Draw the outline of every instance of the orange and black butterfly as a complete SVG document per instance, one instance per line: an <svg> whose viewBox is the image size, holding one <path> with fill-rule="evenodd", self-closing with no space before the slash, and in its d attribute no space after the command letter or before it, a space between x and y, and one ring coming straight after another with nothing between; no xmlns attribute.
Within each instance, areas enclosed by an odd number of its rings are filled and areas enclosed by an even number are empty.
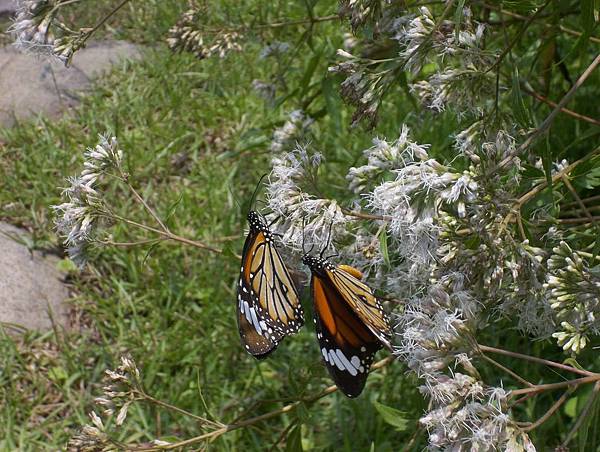
<svg viewBox="0 0 600 452"><path fill-rule="evenodd" d="M370 288L358 279L363 276L358 270L346 265L335 266L325 258L305 254L302 261L311 269L311 287L314 304L314 313L317 336L323 359L330 374L339 389L349 397L356 397L361 393L365 385L369 369L376 352L384 346L390 348L391 330L388 317Z"/></svg>
<svg viewBox="0 0 600 452"><path fill-rule="evenodd" d="M240 336L245 349L258 359L264 358L273 351L285 336L295 334L304 323L304 314L295 285L274 244L274 236L264 218L255 211L250 211L247 218L250 228L243 248L238 293L237 317Z"/></svg>

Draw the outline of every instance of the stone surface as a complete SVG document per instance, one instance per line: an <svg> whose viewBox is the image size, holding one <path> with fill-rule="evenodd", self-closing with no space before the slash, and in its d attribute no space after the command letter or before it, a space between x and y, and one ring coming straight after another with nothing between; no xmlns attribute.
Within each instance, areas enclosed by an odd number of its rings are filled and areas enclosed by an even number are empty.
<svg viewBox="0 0 600 452"><path fill-rule="evenodd" d="M0 321L7 330L20 331L14 325L29 329L48 330L52 328L52 319L57 325L68 326L68 307L65 301L69 296L69 292L63 280L64 276L57 268L58 258L54 256L44 256L38 252L31 252L22 242L29 240L26 232L13 226L0 222L0 280Z"/></svg>
<svg viewBox="0 0 600 452"><path fill-rule="evenodd" d="M28 54L23 54L10 47L0 48L0 126L12 126L16 121L37 115L55 115L68 108L77 104L80 95L90 87L91 79L109 68L113 64L124 58L135 59L140 58L140 50L133 44L121 41L93 43L76 53L71 66L67 69L60 62L47 60Z"/></svg>
<svg viewBox="0 0 600 452"><path fill-rule="evenodd" d="M14 14L16 10L17 7L16 0L0 0L0 17L5 16L10 16Z"/></svg>

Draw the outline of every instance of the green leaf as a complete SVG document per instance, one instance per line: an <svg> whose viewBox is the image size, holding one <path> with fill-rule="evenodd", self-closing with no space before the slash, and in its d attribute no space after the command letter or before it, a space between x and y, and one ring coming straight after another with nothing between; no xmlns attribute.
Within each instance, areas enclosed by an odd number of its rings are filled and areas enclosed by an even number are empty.
<svg viewBox="0 0 600 452"><path fill-rule="evenodd" d="M595 24L594 9L594 0L581 0L580 4L581 6L580 17L582 28L585 33L590 34L593 29Z"/></svg>
<svg viewBox="0 0 600 452"><path fill-rule="evenodd" d="M570 398L565 404L564 409L565 414L571 418L575 418L577 414L577 408L578 396Z"/></svg>
<svg viewBox="0 0 600 452"><path fill-rule="evenodd" d="M543 150L541 155L542 159L542 163L548 187L548 192L553 199L552 182L552 156L550 140L550 135L546 133L546 145Z"/></svg>
<svg viewBox="0 0 600 452"><path fill-rule="evenodd" d="M342 121L339 95L336 89L337 84L335 82L333 78L327 77L322 80L322 91L326 106L327 112L333 124L333 131L336 132L342 130Z"/></svg>
<svg viewBox="0 0 600 452"><path fill-rule="evenodd" d="M285 451L288 452L302 452L303 450L301 436L301 424L294 427L287 436Z"/></svg>
<svg viewBox="0 0 600 452"><path fill-rule="evenodd" d="M575 358L569 357L562 362L565 364L581 370L585 370L577 361Z"/></svg>
<svg viewBox="0 0 600 452"><path fill-rule="evenodd" d="M68 273L75 272L78 270L77 266L71 259L65 258L66 259L62 259L57 262L56 267L59 271Z"/></svg>
<svg viewBox="0 0 600 452"><path fill-rule="evenodd" d="M572 178L572 182L577 188L584 189L593 189L600 186L600 166L588 168L585 173L579 174Z"/></svg>
<svg viewBox="0 0 600 452"><path fill-rule="evenodd" d="M389 253L388 249L387 236L387 231L384 229L382 229L379 235L379 237L380 249L385 263L389 266L390 264Z"/></svg>
<svg viewBox="0 0 600 452"><path fill-rule="evenodd" d="M302 100L308 91L312 77L320 61L322 56L322 52L318 51L310 60L299 84L300 89L299 98Z"/></svg>
<svg viewBox="0 0 600 452"><path fill-rule="evenodd" d="M522 96L519 79L519 74L517 65L515 64L513 67L512 82L512 103L514 115L516 119L521 126L525 128L530 127L532 121L531 120L529 113Z"/></svg>
<svg viewBox="0 0 600 452"><path fill-rule="evenodd" d="M49 379L55 382L59 382L63 381L67 379L68 375L66 371L63 367L57 366L56 366L49 369L48 374Z"/></svg>
<svg viewBox="0 0 600 452"><path fill-rule="evenodd" d="M398 410L394 408L381 404L375 401L372 402L384 421L388 424L394 427L399 431L405 431L408 427L409 421L406 417L406 413Z"/></svg>
<svg viewBox="0 0 600 452"><path fill-rule="evenodd" d="M459 1L456 8L454 17L455 27L455 39L458 44L459 39L461 22L462 21L464 4L465 4L465 0L459 0Z"/></svg>

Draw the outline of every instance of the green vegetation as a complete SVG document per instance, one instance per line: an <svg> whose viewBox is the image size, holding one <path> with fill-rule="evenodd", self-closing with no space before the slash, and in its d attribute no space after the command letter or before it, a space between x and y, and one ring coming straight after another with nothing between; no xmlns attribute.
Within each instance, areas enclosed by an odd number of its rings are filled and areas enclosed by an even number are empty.
<svg viewBox="0 0 600 452"><path fill-rule="evenodd" d="M216 255L168 241L152 247L114 247L98 249L85 273L72 272L74 330L40 335L31 333L21 338L2 337L0 450L58 450L81 424L88 423L93 398L100 395L103 372L116 367L122 354L131 352L142 372L144 384L153 396L199 415L209 413L223 422L256 415L281 407L279 402L314 395L331 384L320 359L311 321L300 335L284 342L270 360L257 362L241 348L235 317L236 288L240 262L235 256L243 244L247 204L260 176L269 170L268 148L273 128L285 122L287 105L273 111L251 89L252 79L269 76L269 68L251 64L254 56L235 53L224 60L198 60L188 54L173 54L163 45L147 51L142 63L123 63L99 81L81 106L61 119L42 119L0 132L1 219L31 229L34 240L31 247L54 252L61 250L60 240L54 233L50 205L59 203L66 177L79 172L84 148L95 146L98 134L109 131L118 137L132 181L176 234L224 247L225 255ZM337 393L280 418L223 436L211 446L217 450L266 450L290 424L302 425L303 445L338 450L340 446L389 450L413 433L389 428L372 403L376 401L419 414L423 403L417 395L416 380L404 377L405 368L398 363L370 377L367 394L354 402ZM120 440L142 442L156 438L197 436L201 431L195 421L142 404L131 410ZM117 20L140 26L119 28L117 37L135 37L141 29L149 36L160 37L176 19L179 2L136 7ZM369 133L329 133L327 124L321 132L329 149L341 155L359 151L369 143ZM114 192L122 212L133 213L140 221L152 222L126 192ZM115 243L143 239L142 235L119 225L111 230ZM314 38L332 54L336 49L326 38ZM311 58L297 60L297 78ZM337 26L322 24L320 30L332 35Z"/></svg>
<svg viewBox="0 0 600 452"><path fill-rule="evenodd" d="M297 336L286 339L269 359L257 362L240 347L235 312L239 260L250 199L260 177L271 170L269 147L274 129L284 124L290 111L302 108L317 120L310 130L311 147L323 154L326 164L319 168L319 188L342 204L352 198L344 178L349 167L363 165L363 153L375 136L394 140L406 123L416 143L431 143L431 156L452 161L457 153L452 144L462 121L451 111L434 113L418 105L419 97L408 92L406 80L388 88L374 128L349 128L354 108L345 104L338 93L343 76L328 73L348 27L335 20L255 30L255 37L242 40L243 52L232 52L224 58L197 59L192 53L170 51L165 44L167 32L185 10L184 1L131 1L100 30L98 37L126 39L147 45L142 62L123 62L99 80L80 106L59 119L41 118L0 131L0 220L28 228L33 235L32 248L63 254L61 240L55 233L51 205L59 204L66 177L80 173L84 148L96 146L98 133L117 136L131 182L175 234L223 249L219 254L167 240L142 246L109 246L93 248L86 269L79 273L65 255L63 263L73 289L71 330L10 336L0 330L0 450L61 450L80 425L88 424L94 398L101 395L104 370L117 368L121 356L130 353L140 369L144 388L155 398L195 414L229 424L276 410L288 403L313 397L332 384L321 360L311 321ZM221 436L197 450L283 450L366 451L421 450L429 441L418 421L428 407L418 389L421 383L400 359L371 374L364 392L356 401L335 393L314 401L302 402L292 411ZM570 87L562 67L575 80L591 62L600 44L586 41L595 29L595 20L590 32L579 40L566 33L553 35L563 63L540 69L540 36L526 34L510 54L530 79L547 77L545 96L558 102ZM542 158L545 169L566 157L570 163L590 153L597 142L599 126L562 114L557 117L547 138L538 142L525 166L524 183L535 184L549 175L534 165L535 156ZM207 8L207 26L227 23L262 24L336 14L338 2L220 2ZM156 439L172 441L195 437L205 432L196 420L144 401L132 405L123 426L115 430L123 443L146 443ZM487 307L477 342L563 363L565 356L552 338L538 341L517 333L513 318L496 316L495 307ZM592 384L570 395L558 413L529 434L539 450L549 450L562 442L592 394ZM521 92L517 72L515 92L502 93L502 107L514 109L523 131L539 126L553 108ZM573 200L566 189L553 188L522 208L527 237L536 245L543 233L527 221L542 207L552 203L557 213ZM145 224L155 223L123 185L111 180L104 189L114 200L114 211ZM600 76L596 71L570 102L567 108L597 120ZM544 366L502 357L497 360L535 384L560 381L560 377ZM559 397L555 393L544 393L513 408L514 418L535 422ZM83 1L72 13L71 22L88 25L111 9L115 2L102 1L97 7ZM110 227L112 244L154 239L154 234L118 223ZM597 194L597 161L577 173L574 183L583 198ZM597 450L599 444L593 414L599 409L596 401L578 439L580 450ZM596 338L569 364L600 372ZM519 386L513 377L481 363L482 380L509 388ZM257 58L264 44L276 41L289 42L292 48L282 60ZM279 89L272 104L251 88L253 80L273 80ZM535 2L503 2L511 12L529 16ZM564 15L576 29L580 19L566 7L545 21ZM303 291L303 300L311 319L308 290ZM516 36L516 29L507 28L507 41ZM597 255L597 243L583 248ZM431 62L423 71L433 73L436 66ZM456 164L468 169L469 161Z"/></svg>

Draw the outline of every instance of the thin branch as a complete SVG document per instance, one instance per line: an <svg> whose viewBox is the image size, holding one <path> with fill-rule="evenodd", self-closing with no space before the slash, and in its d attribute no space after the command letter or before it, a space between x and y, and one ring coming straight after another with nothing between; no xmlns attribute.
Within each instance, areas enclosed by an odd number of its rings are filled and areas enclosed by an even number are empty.
<svg viewBox="0 0 600 452"><path fill-rule="evenodd" d="M538 427L551 417L564 403L567 399L571 392L567 390L562 395L546 412L545 414L541 416L538 420L523 429L524 431L528 432Z"/></svg>
<svg viewBox="0 0 600 452"><path fill-rule="evenodd" d="M503 221L503 225L507 225L520 210L522 206L547 187L548 181L545 179L519 198L513 205L510 212ZM551 179L553 183L561 180L563 176L568 174L580 164L588 160L600 152L600 146L582 158L572 163L554 174Z"/></svg>
<svg viewBox="0 0 600 452"><path fill-rule="evenodd" d="M165 408L196 420L203 424L209 425L213 427L221 428L224 427L224 424L199 416L163 401L155 398L149 395L142 391L138 390L138 394L145 400L154 404Z"/></svg>
<svg viewBox="0 0 600 452"><path fill-rule="evenodd" d="M478 1L477 3L481 4L489 9L514 18L521 20L528 20L529 17L521 15L517 13L503 9L501 7L485 2ZM571 35L579 37L583 35L582 33L568 28L563 26L559 25L559 29L564 32ZM556 25L547 22L542 22L542 25L547 28L552 28ZM600 38L590 36L589 40L596 43L600 43Z"/></svg>
<svg viewBox="0 0 600 452"><path fill-rule="evenodd" d="M108 218L112 218L123 222L157 234L168 239L176 241L183 243L218 254L222 254L223 250L205 244L201 242L192 240L175 234L169 231L168 232L131 220L127 218L112 214L110 215L104 215Z"/></svg>
<svg viewBox="0 0 600 452"><path fill-rule="evenodd" d="M580 207L584 212L588 218L596 227L598 226L594 219L592 215L580 198L571 183L567 175L566 174L561 177L563 182L567 188L571 193L578 203Z"/></svg>
<svg viewBox="0 0 600 452"><path fill-rule="evenodd" d="M321 392L317 394L297 401L289 404L279 409L233 424L226 425L211 432L200 435L193 438L162 446L156 446L148 447L144 446L138 447L134 445L128 446L128 450L135 451L149 451L170 450L177 449L207 440L213 440L228 432L259 423L260 422L276 417L294 410L303 403L312 403L338 390L336 385L331 385ZM392 355L372 365L371 372L386 366L394 360Z"/></svg>
<svg viewBox="0 0 600 452"><path fill-rule="evenodd" d="M587 122L600 127L600 121L590 117L581 114L566 108L560 108L560 111L579 120ZM552 101L532 90L522 85L523 92L540 101L544 103L553 107L557 107L558 104Z"/></svg>
<svg viewBox="0 0 600 452"><path fill-rule="evenodd" d="M588 203L593 202L600 201L600 195L596 195L590 197L580 199L585 203ZM575 201L567 203L563 206L566 208L571 207L577 205L577 202Z"/></svg>
<svg viewBox="0 0 600 452"><path fill-rule="evenodd" d="M123 0L117 5L103 18L90 30L86 31L86 32L82 39L77 42L77 48L80 48L84 46L86 42L100 27L106 23L108 19L118 12L121 8L127 4L131 0Z"/></svg>
<svg viewBox="0 0 600 452"><path fill-rule="evenodd" d="M517 33L511 42L507 46L499 56L496 60L492 66L485 71L487 73L492 71L500 65L503 60L506 56L516 44L520 41L523 34L529 27L534 20L538 18L544 9L550 4L551 0L547 0L532 16L528 18L526 22Z"/></svg>
<svg viewBox="0 0 600 452"><path fill-rule="evenodd" d="M589 376L580 378L556 383L545 384L537 385L531 388L527 388L514 390L510 391L510 397L515 396L523 394L534 393L538 393L550 390L558 389L567 387L571 387L575 388L583 384L591 383L600 381L600 374L596 374Z"/></svg>
<svg viewBox="0 0 600 452"><path fill-rule="evenodd" d="M131 247L150 244L158 243L167 239L163 237L159 237L157 238L149 239L130 242L118 242L110 240L95 240L95 242L105 245L120 247Z"/></svg>
<svg viewBox="0 0 600 452"><path fill-rule="evenodd" d="M120 170L123 178L127 186L137 200L148 212L152 217L157 222L164 232L170 232L168 228L165 225L160 218L154 211L147 203L143 197L138 193L129 181L129 177Z"/></svg>
<svg viewBox="0 0 600 452"><path fill-rule="evenodd" d="M519 375L510 369L504 366L500 363L496 361L484 354L481 354L480 357L489 362L495 366L499 368L520 382L524 384L529 387L534 387L535 385Z"/></svg>
<svg viewBox="0 0 600 452"><path fill-rule="evenodd" d="M525 360L557 368L585 376L596 376L600 375L590 371L580 369L570 366L545 359L497 348L478 344L478 347L481 351L499 354L511 357Z"/></svg>
<svg viewBox="0 0 600 452"><path fill-rule="evenodd" d="M287 21L283 20L276 22L260 24L254 24L249 26L243 25L236 27L225 27L217 29L213 28L203 28L202 31L206 33L238 32L243 32L247 30L270 29L283 28L288 26L308 24L312 25L312 24L341 19L341 17L337 14L332 15L307 18Z"/></svg>
<svg viewBox="0 0 600 452"><path fill-rule="evenodd" d="M595 221L600 221L600 216L593 216L590 218L561 218L557 219L558 223L565 224L587 224L587 223L596 225Z"/></svg>
<svg viewBox="0 0 600 452"><path fill-rule="evenodd" d="M581 210L577 208L574 208L570 210L564 210L559 213L563 217L569 218L573 216L580 216L581 214ZM586 206L586 209L590 212L596 211L600 211L600 205L595 205L597 206ZM581 199L582 202L585 202L585 199ZM565 206L562 207L566 207L566 204ZM575 204L577 204L576 201Z"/></svg>
<svg viewBox="0 0 600 452"><path fill-rule="evenodd" d="M496 166L491 169L487 174L493 174L494 172L510 163L514 158L532 145L542 134L548 130L555 118L561 110L572 98L576 92L582 85L596 68L600 65L600 52L581 75L568 92L563 97L553 110L533 133L513 152L506 157Z"/></svg>

